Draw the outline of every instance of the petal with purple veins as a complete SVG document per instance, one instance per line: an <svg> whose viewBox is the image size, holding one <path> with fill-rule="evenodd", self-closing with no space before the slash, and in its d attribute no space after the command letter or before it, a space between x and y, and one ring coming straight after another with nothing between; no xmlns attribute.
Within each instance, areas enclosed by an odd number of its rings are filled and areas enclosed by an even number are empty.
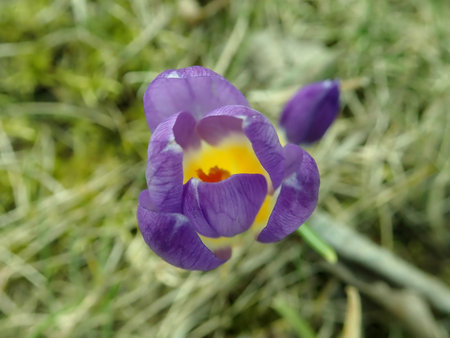
<svg viewBox="0 0 450 338"><path fill-rule="evenodd" d="M148 190L145 190L140 193L137 216L140 231L146 243L156 254L169 263L180 268L192 270L211 270L223 264L229 257L231 252L229 248L225 248L220 251L216 257L203 243L187 218L181 214L175 213L167 213L155 212L149 208Z"/></svg>
<svg viewBox="0 0 450 338"><path fill-rule="evenodd" d="M240 91L233 85L223 77L211 70L198 66L185 68L176 70L167 70L156 77L149 85L144 95L144 108L148 124L151 130L155 129L157 125L165 120L173 114L183 111L189 112L198 120L209 112L217 108L225 105L236 104L248 106L248 102Z"/></svg>
<svg viewBox="0 0 450 338"><path fill-rule="evenodd" d="M206 237L230 237L248 230L252 224L264 200L267 193L267 185L265 177L259 174L236 174L225 180L214 183L203 182L198 179L191 179L185 186L185 196L184 201L183 214L187 216L195 227L197 232Z"/></svg>
<svg viewBox="0 0 450 338"><path fill-rule="evenodd" d="M280 193L268 221L267 225L261 232L257 238L258 241L266 243L278 241L282 239L293 232L308 219L317 205L320 180L318 169L314 160L308 153L298 146L289 143L285 148L285 152L287 160L287 164L286 168L292 172L283 180Z"/></svg>
<svg viewBox="0 0 450 338"><path fill-rule="evenodd" d="M182 144L189 145L195 140L195 136L187 134L186 130L176 136L173 129L177 130L176 126L182 124L183 120L190 120L188 112L172 115L169 119L158 125L150 140L148 150L148 159L146 171L146 176L148 188L150 192L149 201L152 209L156 211L171 212L181 212L182 205L183 183L183 149L177 142L177 137ZM195 131L192 127L190 131Z"/></svg>

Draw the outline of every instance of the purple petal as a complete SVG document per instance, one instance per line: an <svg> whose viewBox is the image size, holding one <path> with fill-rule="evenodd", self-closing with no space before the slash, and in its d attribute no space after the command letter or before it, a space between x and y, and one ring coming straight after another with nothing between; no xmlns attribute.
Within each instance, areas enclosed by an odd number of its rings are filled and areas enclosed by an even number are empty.
<svg viewBox="0 0 450 338"><path fill-rule="evenodd" d="M197 130L201 138L212 144L217 143L222 138L231 133L236 132L239 124L232 118L241 120L242 130L251 142L253 149L261 164L268 173L272 182L273 189L277 189L283 179L285 172L285 163L283 150L274 127L268 119L260 113L250 108L244 106L228 105L217 109L208 114L198 122Z"/></svg>
<svg viewBox="0 0 450 338"><path fill-rule="evenodd" d="M291 142L296 144L305 143L313 143L321 138L337 116L340 108L339 99L339 81L326 80L321 82L310 84L300 89L286 105L281 114L280 125L285 131L287 139Z"/></svg>
<svg viewBox="0 0 450 338"><path fill-rule="evenodd" d="M148 150L148 159L146 171L146 176L148 188L150 193L149 198L149 203L152 209L156 211L171 212L181 212L182 206L183 182L183 149L175 140L173 129L179 118L183 118L184 113L174 115L164 122L158 125L150 140Z"/></svg>
<svg viewBox="0 0 450 338"><path fill-rule="evenodd" d="M236 174L225 180L215 183L211 183L203 182L197 179L191 179L185 186L185 196L183 214L187 216L195 227L196 231L205 236L210 237L220 237L218 236L230 237L246 231L252 224L262 204L267 193L267 185L265 177L259 174Z"/></svg>
<svg viewBox="0 0 450 338"><path fill-rule="evenodd" d="M187 218L181 214L175 213L166 213L156 212L149 209L149 194L146 189L140 193L137 216L140 231L146 243L156 254L169 263L180 268L192 270L210 270L215 268L224 263L229 257L231 253L229 248L221 250L218 255L225 258L219 258L210 251L203 243Z"/></svg>
<svg viewBox="0 0 450 338"><path fill-rule="evenodd" d="M293 232L309 218L317 204L320 181L318 169L314 160L308 153L298 146L289 143L285 148L285 152L287 160L287 166L288 170L296 169L283 180L280 193L267 225L258 236L257 240L265 243L274 242L282 239Z"/></svg>
<svg viewBox="0 0 450 338"><path fill-rule="evenodd" d="M180 113L173 126L173 131L176 142L185 150L189 148L195 148L199 147L201 142L200 138L197 133L196 128L196 122L192 115L185 112Z"/></svg>
<svg viewBox="0 0 450 338"><path fill-rule="evenodd" d="M248 102L240 91L222 76L208 69L198 66L194 66L177 70L167 70L156 77L147 88L144 97L144 107L148 124L151 130L155 129L157 125L173 114L183 111L189 112L198 120L207 113L217 108L225 105L236 104L248 106Z"/></svg>
<svg viewBox="0 0 450 338"><path fill-rule="evenodd" d="M197 130L199 134L207 142L212 145L217 145L221 140L225 138L231 134L239 133L243 134L244 133L242 125L244 121L240 118L225 115L221 116L208 116L203 118L198 122L197 126Z"/></svg>

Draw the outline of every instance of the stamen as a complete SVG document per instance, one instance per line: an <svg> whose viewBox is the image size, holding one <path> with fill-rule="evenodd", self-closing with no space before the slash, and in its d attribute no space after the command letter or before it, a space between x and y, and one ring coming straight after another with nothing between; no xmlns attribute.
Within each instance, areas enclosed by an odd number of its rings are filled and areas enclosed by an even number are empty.
<svg viewBox="0 0 450 338"><path fill-rule="evenodd" d="M219 182L226 179L230 177L230 173L227 171L218 167L219 166L215 166L211 168L210 168L208 174L205 174L202 169L197 169L196 173L199 179L205 182L213 183L215 182Z"/></svg>

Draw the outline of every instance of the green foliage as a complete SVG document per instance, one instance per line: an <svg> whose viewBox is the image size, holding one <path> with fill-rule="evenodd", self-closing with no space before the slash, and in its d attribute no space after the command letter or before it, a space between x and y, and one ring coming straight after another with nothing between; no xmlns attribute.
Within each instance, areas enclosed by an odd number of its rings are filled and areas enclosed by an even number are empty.
<svg viewBox="0 0 450 338"><path fill-rule="evenodd" d="M253 106L274 119L291 91L309 81L331 78L343 79L343 112L321 143L307 150L316 158L322 175L320 208L441 279L450 281L448 238L450 155L449 133L450 45L449 7L442 1L340 1L217 1L152 1L136 0L98 1L2 0L0 6L0 332L6 337L99 337L174 337L291 336L304 330L318 332L320 337L341 333L345 303L344 286L317 265L322 259L294 236L275 245L252 244L235 249L231 262L218 270L206 273L180 271L164 263L147 248L137 232L135 213L138 193L145 187L144 175L149 134L142 107L142 95L148 83L162 70L199 64L218 70L246 93ZM379 309L371 308L363 317L367 336L407 336L400 325ZM273 299L290 299L288 304L274 303Z"/></svg>

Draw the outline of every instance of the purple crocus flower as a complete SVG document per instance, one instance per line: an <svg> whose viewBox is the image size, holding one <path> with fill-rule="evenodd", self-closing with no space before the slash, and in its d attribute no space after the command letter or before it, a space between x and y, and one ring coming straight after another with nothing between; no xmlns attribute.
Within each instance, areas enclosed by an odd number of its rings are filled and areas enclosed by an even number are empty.
<svg viewBox="0 0 450 338"><path fill-rule="evenodd" d="M288 141L296 144L305 143L313 143L317 141L321 138L337 116L340 108L339 99L339 81L326 80L320 82L309 84L300 89L286 105L281 113L280 126L284 131Z"/></svg>
<svg viewBox="0 0 450 338"><path fill-rule="evenodd" d="M256 240L265 243L279 241L297 229L311 214L316 207L320 180L316 163L306 151L294 144L281 145L275 128L266 117L251 108L242 93L223 77L206 68L195 66L178 70L168 70L160 74L148 87L144 97L144 106L148 124L153 133L149 143L146 176L148 188L140 193L137 215L139 227L145 241L155 253L171 264L185 269L196 270L208 270L216 268L231 257L230 239L246 231L254 232Z"/></svg>

